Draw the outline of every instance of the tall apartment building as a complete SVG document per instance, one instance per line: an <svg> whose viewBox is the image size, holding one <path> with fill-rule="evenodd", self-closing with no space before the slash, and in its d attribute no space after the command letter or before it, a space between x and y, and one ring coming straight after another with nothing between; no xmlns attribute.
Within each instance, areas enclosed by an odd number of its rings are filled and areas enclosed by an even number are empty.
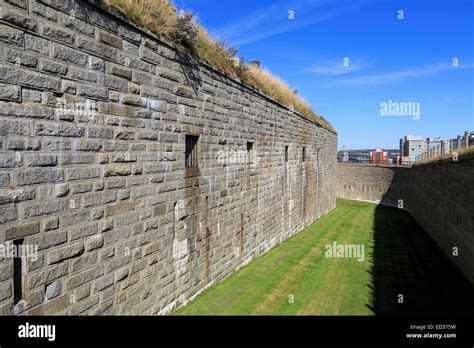
<svg viewBox="0 0 474 348"><path fill-rule="evenodd" d="M424 139L420 136L409 135L400 139L400 156L397 164L402 164L413 163L418 160L437 156L451 152L459 148L474 146L474 131L471 132L465 131L464 136L458 135L457 138L451 139L443 139L439 137L429 137Z"/></svg>
<svg viewBox="0 0 474 348"><path fill-rule="evenodd" d="M441 154L449 153L451 151L450 140L446 139L442 139L438 137L434 138L435 137L428 137L430 138L426 138L426 150L428 153L440 155Z"/></svg>
<svg viewBox="0 0 474 348"><path fill-rule="evenodd" d="M426 151L426 143L424 139L420 136L408 135L401 139L400 140L400 156L409 158L411 162L415 161L417 157Z"/></svg>

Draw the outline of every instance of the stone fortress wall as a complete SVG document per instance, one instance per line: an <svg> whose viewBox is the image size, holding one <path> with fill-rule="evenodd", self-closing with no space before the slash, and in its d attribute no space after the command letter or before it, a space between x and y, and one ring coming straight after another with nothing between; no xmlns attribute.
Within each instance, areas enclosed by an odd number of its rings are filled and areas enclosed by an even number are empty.
<svg viewBox="0 0 474 348"><path fill-rule="evenodd" d="M289 237L336 207L336 159L337 135L250 88L200 63L192 62L166 42L97 5L96 1L64 0L1 0L0 9L0 246L13 245L26 253L23 258L0 257L0 314L166 314L206 288ZM186 143L192 151L191 166L186 166ZM37 248L37 253L27 254L28 247Z"/></svg>

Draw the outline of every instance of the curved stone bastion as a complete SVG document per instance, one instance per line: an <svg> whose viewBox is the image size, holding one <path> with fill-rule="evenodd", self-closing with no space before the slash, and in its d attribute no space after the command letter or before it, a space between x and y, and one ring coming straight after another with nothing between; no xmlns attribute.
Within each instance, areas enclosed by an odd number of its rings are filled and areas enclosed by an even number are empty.
<svg viewBox="0 0 474 348"><path fill-rule="evenodd" d="M165 314L189 300L193 296L302 229L336 206L336 134L249 87L201 63L191 62L170 44L101 7L97 1L8 0L0 2L0 253L0 314L103 314Z"/></svg>
<svg viewBox="0 0 474 348"><path fill-rule="evenodd" d="M337 167L338 176L337 181L337 195L341 198L378 202L408 210L417 222L438 245L449 258L464 274L469 281L474 284L474 167L474 150L453 158L448 156L444 159L415 165L411 167L347 164L339 163Z"/></svg>

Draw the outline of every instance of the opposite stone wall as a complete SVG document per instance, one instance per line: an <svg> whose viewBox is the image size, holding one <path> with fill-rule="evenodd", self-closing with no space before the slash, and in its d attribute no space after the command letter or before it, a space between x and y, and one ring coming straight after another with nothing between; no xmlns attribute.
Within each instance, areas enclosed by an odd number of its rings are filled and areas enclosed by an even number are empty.
<svg viewBox="0 0 474 348"><path fill-rule="evenodd" d="M363 200L377 202L381 202L385 204L397 206L399 200L404 198L405 190L409 168L388 166L372 165L344 164L338 162L337 169L338 174L337 187L337 197L348 199Z"/></svg>
<svg viewBox="0 0 474 348"><path fill-rule="evenodd" d="M414 166L410 168L381 166L340 164L337 165L338 178L337 195L342 198L374 201L397 206L401 203L424 229L438 244L455 264L460 268L470 281L474 284L474 217L474 155L460 156L458 161L447 160L437 163ZM457 256L455 251L457 247Z"/></svg>
<svg viewBox="0 0 474 348"><path fill-rule="evenodd" d="M336 135L249 88L201 64L191 62L167 43L88 2L76 0L9 0L0 2L0 243L3 249L14 241L22 242L22 250L37 247L37 251L22 258L0 257L0 314L165 314L191 297L300 230L336 206ZM185 168L186 135L198 135L197 154L199 168ZM288 146L288 162L284 157Z"/></svg>

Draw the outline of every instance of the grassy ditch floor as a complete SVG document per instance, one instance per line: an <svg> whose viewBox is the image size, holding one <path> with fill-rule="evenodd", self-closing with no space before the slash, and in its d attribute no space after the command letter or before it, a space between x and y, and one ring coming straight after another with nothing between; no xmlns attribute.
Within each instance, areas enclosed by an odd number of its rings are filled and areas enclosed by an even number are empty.
<svg viewBox="0 0 474 348"><path fill-rule="evenodd" d="M336 209L321 218L299 233L233 274L223 281L205 291L184 307L177 310L174 315L327 315L422 314L470 314L474 307L472 297L473 287L433 241L406 211L369 203L338 199ZM329 257L326 252L328 244L337 252L342 248L355 252L357 246L364 256L345 253L344 257Z"/></svg>

